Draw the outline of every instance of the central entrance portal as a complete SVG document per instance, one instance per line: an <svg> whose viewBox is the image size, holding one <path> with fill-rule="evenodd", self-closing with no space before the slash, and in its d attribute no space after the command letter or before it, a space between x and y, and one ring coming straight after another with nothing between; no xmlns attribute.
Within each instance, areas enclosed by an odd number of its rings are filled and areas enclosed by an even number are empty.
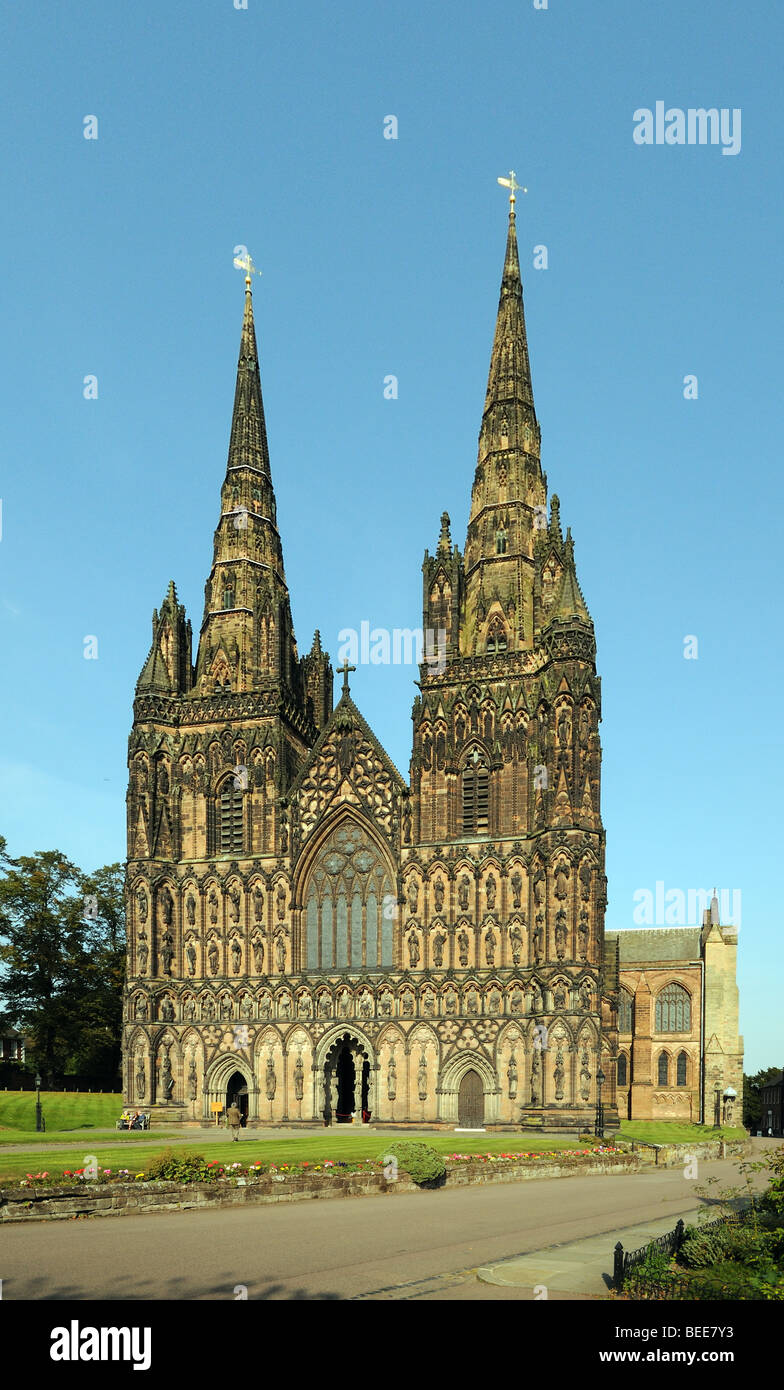
<svg viewBox="0 0 784 1390"><path fill-rule="evenodd" d="M248 1086L245 1078L240 1072L235 1072L230 1079L227 1088L225 1110L235 1103L241 1112L243 1126L247 1125L249 1103L248 1098Z"/></svg>
<svg viewBox="0 0 784 1390"><path fill-rule="evenodd" d="M467 1071L461 1079L458 1095L458 1124L460 1128L471 1129L481 1129L484 1125L484 1092L481 1078L475 1070L471 1069Z"/></svg>
<svg viewBox="0 0 784 1390"><path fill-rule="evenodd" d="M369 1099L370 1064L363 1047L358 1040L346 1034L334 1044L327 1057L324 1068L325 1124L367 1123L370 1118Z"/></svg>

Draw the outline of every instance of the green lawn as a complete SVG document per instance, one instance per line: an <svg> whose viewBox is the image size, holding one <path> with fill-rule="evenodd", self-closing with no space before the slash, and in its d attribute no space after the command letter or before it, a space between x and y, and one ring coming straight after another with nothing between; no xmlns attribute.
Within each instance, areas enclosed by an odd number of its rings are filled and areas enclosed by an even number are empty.
<svg viewBox="0 0 784 1390"><path fill-rule="evenodd" d="M71 1093L41 1091L41 1102L47 1134L92 1127L112 1127L123 1109L122 1093ZM17 1136L7 1131L35 1132L35 1117L36 1095L35 1091L0 1091L0 1140L4 1139L8 1142L18 1142Z"/></svg>
<svg viewBox="0 0 784 1390"><path fill-rule="evenodd" d="M273 1163L374 1158L383 1153L384 1142L407 1137L423 1140L442 1153L489 1153L563 1150L581 1148L576 1141L538 1135L526 1138L516 1135L395 1134L386 1136L373 1131L355 1134L338 1131L330 1134L325 1131L324 1135L258 1140L244 1134L240 1141L213 1142L199 1147L198 1141L173 1140L169 1145L161 1136L151 1143L147 1134L139 1137L147 1142L135 1144L132 1153L123 1152L121 1145L101 1143L89 1145L89 1138L80 1149L64 1150L47 1156L40 1151L0 1154L0 1183L40 1171L56 1174L83 1166L87 1155L94 1154L100 1167L128 1167L134 1172L143 1171L146 1163L166 1147L183 1152L202 1152L209 1160L253 1162L260 1160Z"/></svg>
<svg viewBox="0 0 784 1390"><path fill-rule="evenodd" d="M717 1131L712 1126L708 1126L676 1121L622 1121L618 1133L618 1137L625 1140L634 1139L654 1144L695 1142L715 1140L720 1138L728 1140L747 1138L747 1132L741 1128L724 1128Z"/></svg>

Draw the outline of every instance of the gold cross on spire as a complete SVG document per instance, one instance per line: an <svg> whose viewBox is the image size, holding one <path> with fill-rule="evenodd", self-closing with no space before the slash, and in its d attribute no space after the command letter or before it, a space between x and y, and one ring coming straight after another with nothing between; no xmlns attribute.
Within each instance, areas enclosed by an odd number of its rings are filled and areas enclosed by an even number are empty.
<svg viewBox="0 0 784 1390"><path fill-rule="evenodd" d="M515 171L511 170L508 178L498 177L497 180L498 184L507 188L510 190L510 205L513 209L516 200L515 195L519 188L523 193L527 193L527 188L520 186L517 181Z"/></svg>
<svg viewBox="0 0 784 1390"><path fill-rule="evenodd" d="M254 274L260 275L261 271L255 266L249 253L242 257L234 257L233 263L234 267L246 271L245 280L246 287L250 288L251 284L251 276Z"/></svg>

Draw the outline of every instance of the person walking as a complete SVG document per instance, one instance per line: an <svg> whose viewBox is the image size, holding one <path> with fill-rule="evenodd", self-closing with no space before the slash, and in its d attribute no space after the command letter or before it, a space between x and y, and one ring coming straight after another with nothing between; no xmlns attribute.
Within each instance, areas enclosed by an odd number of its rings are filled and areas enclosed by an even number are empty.
<svg viewBox="0 0 784 1390"><path fill-rule="evenodd" d="M234 1142L238 1142L239 1138L239 1134L242 1118L240 1110L234 1100L226 1112L226 1120L228 1125L232 1131L232 1138Z"/></svg>

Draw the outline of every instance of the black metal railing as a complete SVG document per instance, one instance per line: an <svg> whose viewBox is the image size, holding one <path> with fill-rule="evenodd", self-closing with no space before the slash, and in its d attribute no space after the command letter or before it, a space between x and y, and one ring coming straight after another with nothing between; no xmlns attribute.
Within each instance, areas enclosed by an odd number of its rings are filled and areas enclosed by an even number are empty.
<svg viewBox="0 0 784 1390"><path fill-rule="evenodd" d="M671 1258L679 1252L685 1240L686 1230L683 1220L679 1219L673 1230L633 1251L626 1251L619 1240L614 1248L613 1273L613 1283L615 1290L621 1292L633 1278L636 1291L644 1298L676 1299L685 1297L690 1281L688 1276L668 1275L660 1277L646 1272L642 1277L638 1272L652 1254L659 1253ZM744 1224L753 1215L753 1204L696 1227L700 1233L714 1230L722 1226ZM701 1292L700 1298L721 1298L726 1296L723 1291L708 1294Z"/></svg>

